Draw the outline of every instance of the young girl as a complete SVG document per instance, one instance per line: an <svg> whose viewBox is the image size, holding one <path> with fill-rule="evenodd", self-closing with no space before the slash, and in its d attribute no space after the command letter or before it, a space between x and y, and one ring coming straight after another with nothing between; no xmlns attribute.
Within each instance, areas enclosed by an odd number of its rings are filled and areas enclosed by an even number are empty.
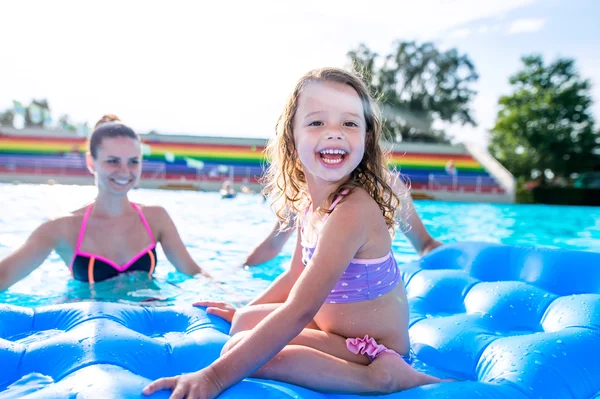
<svg viewBox="0 0 600 399"><path fill-rule="evenodd" d="M192 374L157 380L144 389L146 395L161 389L173 389L172 398L214 398L230 386L248 376L282 381L321 391L367 394L389 393L440 381L436 378L418 372L411 367L407 300L399 271L391 250L391 236L398 199L386 182L385 162L379 144L381 120L366 87L358 77L339 69L327 68L310 72L300 79L278 123L277 134L268 147L271 163L266 174L267 190L274 200L275 212L288 224L292 213L298 213L298 241L291 265L261 296L240 311L222 303L200 302L210 311L232 321L231 338L223 349L221 357L210 366Z"/></svg>
<svg viewBox="0 0 600 399"><path fill-rule="evenodd" d="M171 218L163 207L138 205L129 201L127 194L138 183L142 168L141 138L129 127L120 122L115 115L105 115L96 125L90 139L86 160L88 168L95 177L98 194L92 203L65 216L47 221L40 225L21 247L0 262L0 292L26 276L41 264L54 249L63 260L75 279L91 283L99 282L129 271L143 271L152 277L156 264L156 245L160 243L168 259L180 271L189 275L201 273L209 276L193 260L184 245Z"/></svg>

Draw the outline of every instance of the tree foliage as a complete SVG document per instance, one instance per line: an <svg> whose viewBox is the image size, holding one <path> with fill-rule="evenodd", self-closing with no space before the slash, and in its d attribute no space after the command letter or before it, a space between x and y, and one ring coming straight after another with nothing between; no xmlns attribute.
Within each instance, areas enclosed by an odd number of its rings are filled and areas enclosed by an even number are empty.
<svg viewBox="0 0 600 399"><path fill-rule="evenodd" d="M476 125L470 109L470 104L475 93L471 86L478 78L474 65L467 55L460 55L456 49L441 52L431 43L422 43L397 41L391 53L382 58L363 44L347 54L354 68L363 78L382 105L384 116L384 137L392 141L450 142L443 131L434 128L434 123L440 121Z"/></svg>
<svg viewBox="0 0 600 399"><path fill-rule="evenodd" d="M13 110L9 109L2 112L0 112L0 125L12 127L14 122L14 117L15 115Z"/></svg>
<svg viewBox="0 0 600 399"><path fill-rule="evenodd" d="M600 137L594 126L594 121L590 108L592 104L589 80L581 78L576 69L574 60L561 58L546 66L540 55L530 55L522 58L523 68L512 76L509 81L514 93L499 98L499 109L495 125L491 132L489 151L514 175L529 178L536 175L541 175L543 179L554 175L568 178L572 174L591 170L600 163Z"/></svg>
<svg viewBox="0 0 600 399"><path fill-rule="evenodd" d="M39 100L33 99L28 107L25 108L25 127L44 127L46 123L47 118L50 114L50 108L47 100L43 99Z"/></svg>

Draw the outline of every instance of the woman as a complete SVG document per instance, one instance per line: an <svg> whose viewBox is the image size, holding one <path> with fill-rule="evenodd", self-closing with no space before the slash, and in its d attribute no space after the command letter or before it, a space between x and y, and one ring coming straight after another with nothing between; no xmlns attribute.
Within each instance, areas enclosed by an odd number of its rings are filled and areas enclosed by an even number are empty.
<svg viewBox="0 0 600 399"><path fill-rule="evenodd" d="M22 246L0 262L0 291L3 291L29 274L41 264L54 249L70 269L74 278L91 284L131 271L143 271L152 277L156 264L156 244L160 243L168 259L180 272L190 275L201 273L209 277L194 261L186 249L171 218L163 207L135 204L129 201L127 194L139 181L141 174L141 139L133 130L119 121L114 115L105 115L97 124L89 140L86 161L87 167L94 176L98 192L94 202L65 216L45 222L36 229Z"/></svg>

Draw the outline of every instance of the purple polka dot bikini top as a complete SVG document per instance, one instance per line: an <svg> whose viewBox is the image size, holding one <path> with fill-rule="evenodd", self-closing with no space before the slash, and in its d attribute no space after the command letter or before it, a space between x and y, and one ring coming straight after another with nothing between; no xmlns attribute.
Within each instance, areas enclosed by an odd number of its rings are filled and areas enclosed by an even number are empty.
<svg viewBox="0 0 600 399"><path fill-rule="evenodd" d="M363 259L353 258L341 277L326 299L324 303L335 304L358 302L373 299L381 296L394 289L401 280L401 275L396 261L391 250L385 257L370 259ZM307 244L302 235L302 260L305 266L306 266L312 257L316 247L316 243L313 245ZM339 202L343 196L339 196L331 205L330 210L331 212ZM329 214L325 214L323 224L329 215Z"/></svg>

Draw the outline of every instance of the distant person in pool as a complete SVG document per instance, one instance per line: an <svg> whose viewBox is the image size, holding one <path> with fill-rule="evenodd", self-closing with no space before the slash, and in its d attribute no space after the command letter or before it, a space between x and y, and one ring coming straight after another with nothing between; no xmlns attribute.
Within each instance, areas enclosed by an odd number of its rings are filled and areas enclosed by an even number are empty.
<svg viewBox="0 0 600 399"><path fill-rule="evenodd" d="M136 186L141 176L142 160L140 137L129 127L122 123L113 115L105 115L97 124L90 138L86 160L88 168L95 177L98 193L94 202L63 217L47 221L37 228L21 247L0 262L0 292L23 278L37 268L54 249L69 267L75 279L91 283L101 281L129 271L143 271L152 277L156 264L156 245L160 243L168 259L179 271L189 275L201 273L208 276L193 260L184 245L172 220L164 208L160 206L146 206L130 202L127 193Z"/></svg>
<svg viewBox="0 0 600 399"><path fill-rule="evenodd" d="M281 381L320 391L360 394L381 394L401 391L441 380L413 369L408 331L409 309L400 271L391 250L392 238L400 201L388 183L387 168L379 141L382 125L377 108L365 84L356 76L341 69L326 68L309 72L297 84L277 124L277 134L268 144L270 164L265 176L267 193L273 198L276 212L284 224L296 222L298 238L291 265L258 299L239 311L223 303L200 302L198 306L211 306L209 312L232 321L231 338L223 349L221 357L208 367L191 374L157 380L143 390L147 394L162 389L173 389L172 398L213 398L247 376Z"/></svg>
<svg viewBox="0 0 600 399"><path fill-rule="evenodd" d="M398 177L393 179L391 186L395 194L405 200L402 206L406 207L406 213L403 217L409 228L403 232L417 252L422 257L434 249L442 245L442 243L434 239L427 230L415 209L414 204L402 179ZM255 266L266 262L277 256L287 241L292 236L294 229L288 229L282 230L282 222L278 220L269 235L259 244L255 247L247 257L243 264L245 266Z"/></svg>
<svg viewBox="0 0 600 399"><path fill-rule="evenodd" d="M220 190L220 194L222 199L228 199L235 198L236 194L236 193L231 182L232 181L227 180L225 181L224 181Z"/></svg>

